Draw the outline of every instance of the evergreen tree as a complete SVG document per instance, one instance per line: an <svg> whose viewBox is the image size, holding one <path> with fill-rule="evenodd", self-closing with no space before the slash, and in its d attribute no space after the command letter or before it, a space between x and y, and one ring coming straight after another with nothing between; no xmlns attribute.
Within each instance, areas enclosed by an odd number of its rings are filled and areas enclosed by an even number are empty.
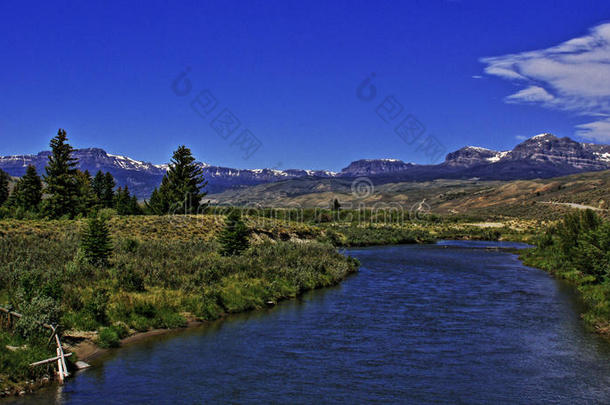
<svg viewBox="0 0 610 405"><path fill-rule="evenodd" d="M101 198L102 204L105 208L111 208L114 204L115 193L114 192L114 188L116 185L115 181L112 175L108 171L104 177L103 187L102 200Z"/></svg>
<svg viewBox="0 0 610 405"><path fill-rule="evenodd" d="M183 145L174 152L167 172L159 188L154 191L148 206L153 212L159 215L172 213L187 214L197 214L202 206L201 200L208 194L202 190L208 184L202 176L203 170L196 163L190 149Z"/></svg>
<svg viewBox="0 0 610 405"><path fill-rule="evenodd" d="M235 209L230 212L225 221L225 226L219 235L218 240L221 246L221 254L225 256L238 255L243 251L248 248L249 244L248 237L249 231L242 219L240 211Z"/></svg>
<svg viewBox="0 0 610 405"><path fill-rule="evenodd" d="M97 203L101 205L104 199L105 179L104 173L99 169L92 181L91 185L93 192L96 197Z"/></svg>
<svg viewBox="0 0 610 405"><path fill-rule="evenodd" d="M78 183L76 177L77 171L76 167L77 163L75 159L71 156L73 150L72 146L67 143L67 135L65 130L59 128L57 136L51 140L50 145L52 150L46 170L46 174L44 178L47 185L46 192L50 197L44 201L44 212L46 216L53 218L58 218L67 215L74 217L77 210L79 196Z"/></svg>
<svg viewBox="0 0 610 405"><path fill-rule="evenodd" d="M82 235L81 246L86 260L90 263L96 266L106 266L110 263L108 261L113 249L106 218L96 214L88 219L87 225Z"/></svg>
<svg viewBox="0 0 610 405"><path fill-rule="evenodd" d="M131 200L128 188L126 185L124 188L119 187L115 195L115 208L118 215L131 215L130 208L130 204Z"/></svg>
<svg viewBox="0 0 610 405"><path fill-rule="evenodd" d="M14 198L13 202L16 206L21 208L26 211L30 211L34 212L38 211L40 203L42 199L42 187L43 189L42 181L35 168L32 164L27 167L26 173L17 183L13 191Z"/></svg>
<svg viewBox="0 0 610 405"><path fill-rule="evenodd" d="M164 188L164 183L168 182L165 176L160 187L154 189L149 200L145 202L145 205L148 213L154 215L164 215L169 213L169 208L168 199L162 194L164 189L166 189L166 185Z"/></svg>
<svg viewBox="0 0 610 405"><path fill-rule="evenodd" d="M142 211L138 202L138 200L136 196L132 195L129 202L129 208L132 216L133 215L138 215L142 214Z"/></svg>
<svg viewBox="0 0 610 405"><path fill-rule="evenodd" d="M335 198L333 201L332 205L332 209L335 211L339 211L341 207L341 205L338 200L338 199Z"/></svg>
<svg viewBox="0 0 610 405"><path fill-rule="evenodd" d="M79 170L76 175L79 193L78 191L79 196L77 214L80 213L86 216L97 203L97 198L94 191L92 187L92 179L90 174L88 171L82 172Z"/></svg>
<svg viewBox="0 0 610 405"><path fill-rule="evenodd" d="M8 200L9 196L9 183L10 177L7 173L0 169L0 205L1 205Z"/></svg>

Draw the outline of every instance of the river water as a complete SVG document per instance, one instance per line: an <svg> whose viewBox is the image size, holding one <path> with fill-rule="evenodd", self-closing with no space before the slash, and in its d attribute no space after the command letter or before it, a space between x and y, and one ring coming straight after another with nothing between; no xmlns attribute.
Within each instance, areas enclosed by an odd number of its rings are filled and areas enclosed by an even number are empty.
<svg viewBox="0 0 610 405"><path fill-rule="evenodd" d="M523 266L515 255L494 248L513 245L488 242L446 242L435 245L414 245L365 248L345 251L362 262L361 270L336 287L312 292L270 309L236 316L210 325L153 338L120 349L95 362L91 369L81 372L62 387L52 387L14 402L27 404L44 403L86 404L93 403L362 403L366 402L401 403L610 403L610 345L584 328L579 316L579 303L573 290L542 271Z"/></svg>

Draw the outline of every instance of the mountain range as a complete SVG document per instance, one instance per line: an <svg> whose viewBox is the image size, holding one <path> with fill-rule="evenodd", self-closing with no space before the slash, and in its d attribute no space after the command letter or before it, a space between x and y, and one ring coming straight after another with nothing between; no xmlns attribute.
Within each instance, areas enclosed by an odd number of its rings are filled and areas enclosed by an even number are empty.
<svg viewBox="0 0 610 405"><path fill-rule="evenodd" d="M549 133L545 133L529 138L509 151L498 151L472 146L467 146L448 154L444 162L436 165L424 165L409 163L396 159L366 159L354 161L339 172L296 169L279 170L273 169L237 169L211 165L199 162L208 183L207 192L219 193L225 190L293 179L316 179L368 177L372 183L379 184L410 181L426 181L441 179L515 180L522 179L547 178L583 172L610 169L610 145L603 145L577 142L567 137L559 138ZM132 159L128 157L110 154L99 148L76 149L72 155L79 161L79 168L94 174L99 170L112 173L119 186L127 186L140 199L148 198L153 189L159 185L168 165L157 165ZM0 168L13 176L22 176L30 163L42 174L48 161L49 151L44 151L34 155L17 155L0 157Z"/></svg>

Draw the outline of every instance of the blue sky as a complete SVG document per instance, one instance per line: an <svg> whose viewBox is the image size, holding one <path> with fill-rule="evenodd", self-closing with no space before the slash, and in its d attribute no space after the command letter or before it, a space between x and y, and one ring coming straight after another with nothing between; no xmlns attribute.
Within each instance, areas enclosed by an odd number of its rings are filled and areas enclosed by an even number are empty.
<svg viewBox="0 0 610 405"><path fill-rule="evenodd" d="M358 158L392 158L431 164L431 157L395 134L395 127L408 113L426 128L423 137L433 137L446 153L467 144L507 150L524 138L546 131L562 136L610 143L610 115L609 29L604 25L610 17L610 1L451 1L431 0L404 2L317 1L99 2L3 2L0 9L4 21L0 30L0 93L0 155L35 153L46 148L59 127L65 128L74 147L101 147L109 152L156 163L166 162L177 145L187 144L198 159L212 164L243 168L270 167L338 170ZM403 107L400 115L386 123L375 110L390 95ZM373 72L376 97L368 102L356 96L356 88ZM241 125L217 133L210 123L227 110ZM179 97L171 85L186 68L191 91ZM198 114L190 105L196 99L206 114ZM261 147L255 151L252 145L255 138Z"/></svg>

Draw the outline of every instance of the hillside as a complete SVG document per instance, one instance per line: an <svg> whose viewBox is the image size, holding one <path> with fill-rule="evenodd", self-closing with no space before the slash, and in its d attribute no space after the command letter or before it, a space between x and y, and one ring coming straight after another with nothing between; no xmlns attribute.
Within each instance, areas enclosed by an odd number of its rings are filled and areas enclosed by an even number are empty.
<svg viewBox="0 0 610 405"><path fill-rule="evenodd" d="M496 216L496 215L521 216L528 218L541 217L553 217L570 209L565 203L594 207L606 212L610 202L610 170L545 179L504 181L458 180L439 180L420 182L404 182L376 185L364 192L356 190L352 191L352 181L345 179L327 179L323 180L297 179L262 185L240 190L230 190L208 196L213 204L277 207L327 208L334 199L338 199L343 208L400 206L409 211L414 205L425 201L431 212L441 214Z"/></svg>

